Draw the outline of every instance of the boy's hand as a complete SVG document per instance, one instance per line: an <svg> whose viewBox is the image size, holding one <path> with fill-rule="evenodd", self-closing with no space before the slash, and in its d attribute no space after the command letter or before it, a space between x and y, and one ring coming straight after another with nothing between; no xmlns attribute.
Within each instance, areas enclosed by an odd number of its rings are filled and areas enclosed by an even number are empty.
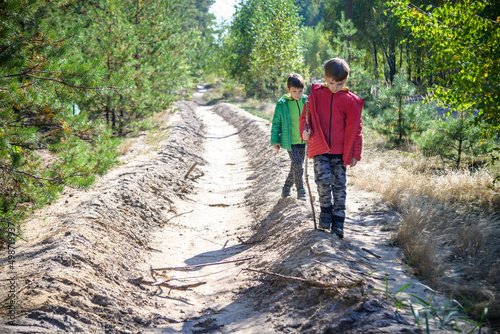
<svg viewBox="0 0 500 334"><path fill-rule="evenodd" d="M278 152L281 147L281 145L277 143L276 142L273 146L275 150L275 154L274 155L276 156Z"/></svg>
<svg viewBox="0 0 500 334"><path fill-rule="evenodd" d="M302 134L302 138L303 140L308 141L310 137L310 130L304 130Z"/></svg>
<svg viewBox="0 0 500 334"><path fill-rule="evenodd" d="M358 161L356 158L352 158L351 167L357 166L356 165Z"/></svg>

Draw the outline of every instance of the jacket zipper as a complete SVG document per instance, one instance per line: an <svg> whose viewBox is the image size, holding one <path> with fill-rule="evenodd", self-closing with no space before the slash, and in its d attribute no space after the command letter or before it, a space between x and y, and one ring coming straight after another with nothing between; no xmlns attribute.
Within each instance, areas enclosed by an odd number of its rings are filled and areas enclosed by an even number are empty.
<svg viewBox="0 0 500 334"><path fill-rule="evenodd" d="M330 155L331 147L331 139L332 121L332 110L333 100L334 94L332 93L331 101L330 106L330 116L329 133L329 152L328 152Z"/></svg>
<svg viewBox="0 0 500 334"><path fill-rule="evenodd" d="M298 100L296 100L297 105L299 113L299 119L301 115L301 113L300 106L298 102ZM305 142L302 140L301 138L301 142ZM290 132L291 134L291 131Z"/></svg>

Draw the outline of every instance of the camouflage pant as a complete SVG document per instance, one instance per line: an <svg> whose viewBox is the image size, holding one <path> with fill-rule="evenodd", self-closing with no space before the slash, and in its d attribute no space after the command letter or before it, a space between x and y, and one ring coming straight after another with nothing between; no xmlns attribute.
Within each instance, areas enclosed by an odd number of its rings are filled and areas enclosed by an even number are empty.
<svg viewBox="0 0 500 334"><path fill-rule="evenodd" d="M304 188L303 181L303 169L305 153L305 144L299 144L297 145L291 145L292 151L287 151L290 157L291 161L290 171L289 172L285 182L285 186L292 188L291 187L295 184L297 190Z"/></svg>
<svg viewBox="0 0 500 334"><path fill-rule="evenodd" d="M313 160L314 164L315 181L317 185L320 206L323 208L333 207L333 222L344 222L345 218L346 188L346 171L341 154L324 154L320 155L314 156ZM332 203L332 196L333 198L333 206Z"/></svg>

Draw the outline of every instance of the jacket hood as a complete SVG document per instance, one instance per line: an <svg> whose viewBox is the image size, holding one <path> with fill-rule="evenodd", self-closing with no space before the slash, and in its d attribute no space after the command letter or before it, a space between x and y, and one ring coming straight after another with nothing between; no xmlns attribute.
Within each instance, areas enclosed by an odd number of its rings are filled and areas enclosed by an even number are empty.
<svg viewBox="0 0 500 334"><path fill-rule="evenodd" d="M288 101L292 101L293 99L290 93L286 93L279 98L277 102L280 103L284 103ZM301 98L301 100L303 100L308 96L303 94Z"/></svg>
<svg viewBox="0 0 500 334"><path fill-rule="evenodd" d="M326 82L322 84L312 84L311 87L311 91L317 91L323 89L329 89ZM341 91L348 92L350 91L348 87L344 86L341 90Z"/></svg>

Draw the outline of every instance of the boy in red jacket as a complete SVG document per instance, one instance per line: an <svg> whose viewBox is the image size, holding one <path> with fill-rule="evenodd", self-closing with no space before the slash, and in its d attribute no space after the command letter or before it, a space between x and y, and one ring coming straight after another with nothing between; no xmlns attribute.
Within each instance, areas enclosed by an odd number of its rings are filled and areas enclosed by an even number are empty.
<svg viewBox="0 0 500 334"><path fill-rule="evenodd" d="M308 98L308 114L308 129L306 129L306 111L302 113L300 119L300 132L303 140L308 141L308 157L313 158L315 179L317 186L321 211L318 227L329 230L340 238L344 236L343 230L345 218L346 184L346 165L354 167L361 158L362 138L361 112L365 101L352 93L344 86L348 79L350 70L348 65L343 59L333 58L323 63L325 84L312 84L311 93Z"/></svg>

